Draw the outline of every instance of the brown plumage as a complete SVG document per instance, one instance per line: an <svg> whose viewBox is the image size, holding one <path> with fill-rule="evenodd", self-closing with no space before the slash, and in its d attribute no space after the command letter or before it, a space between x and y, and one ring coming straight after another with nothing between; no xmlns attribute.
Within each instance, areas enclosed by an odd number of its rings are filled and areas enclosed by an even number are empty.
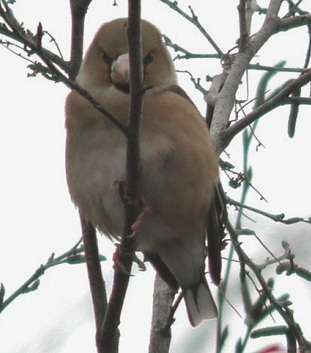
<svg viewBox="0 0 311 353"><path fill-rule="evenodd" d="M142 172L139 184L139 192L143 200L152 211L144 215L135 235L136 248L143 252L165 280L173 286L182 286L190 322L195 326L205 319L216 317L217 311L204 276L206 220L218 175L218 161L205 122L191 101L177 83L174 66L167 50L162 41L160 32L153 25L146 21L142 21L142 39L144 63L144 86L148 88L144 97L142 131L140 143ZM66 157L67 180L72 199L86 218L101 231L110 236L117 237L121 235L124 215L124 208L119 192L118 182L125 180L126 139L116 126L94 109L90 103L73 90L67 97L66 106L66 122L67 134ZM76 81L91 93L93 97L125 125L128 119L129 91L129 72L126 19L118 19L103 25L97 33L86 54Z"/></svg>

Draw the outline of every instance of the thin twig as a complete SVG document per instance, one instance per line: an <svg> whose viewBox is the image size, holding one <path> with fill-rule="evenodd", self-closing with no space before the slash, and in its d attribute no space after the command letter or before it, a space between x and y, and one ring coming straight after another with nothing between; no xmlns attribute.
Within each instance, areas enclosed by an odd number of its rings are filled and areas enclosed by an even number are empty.
<svg viewBox="0 0 311 353"><path fill-rule="evenodd" d="M263 65L257 63L255 64L249 64L247 67L247 69L252 70L271 71L276 72L294 72L301 73L305 71L305 69L304 68L286 67L279 67Z"/></svg>
<svg viewBox="0 0 311 353"><path fill-rule="evenodd" d="M53 62L66 73L69 73L70 68L70 64L59 56L49 50L45 48L41 48L41 49L45 56L46 57ZM20 43L25 44L22 38L14 32L10 31L8 27L4 24L0 22L0 34L1 34L16 41ZM30 38L34 40L34 36L31 32L31 31L27 29L24 34ZM29 52L25 47L23 51L27 51L28 56L30 56L35 53L33 52ZM21 30L23 28L20 24L19 26ZM0 2L0 6L1 8L1 4ZM1 17L4 17L1 15L0 13Z"/></svg>
<svg viewBox="0 0 311 353"><path fill-rule="evenodd" d="M1 5L1 0L0 1L0 15L6 22L10 27L15 35L15 36L19 38L19 41L29 48L40 57L50 71L58 80L62 82L68 87L76 91L80 94L92 104L94 108L103 114L103 118L107 118L121 130L126 137L127 133L127 128L115 117L93 98L93 97L88 91L81 87L75 82L69 79L56 67L54 63L49 57L45 55L46 51L41 48L37 47L35 40L28 36L17 20L14 16L12 12L9 8L5 1L2 0L2 4L5 6L5 11Z"/></svg>
<svg viewBox="0 0 311 353"><path fill-rule="evenodd" d="M185 48L175 43L167 36L163 35L164 40L166 45L171 48L177 53L179 52L184 55L177 54L174 60L181 59L189 60L190 59L219 59L222 57L217 54L197 53L191 52ZM305 71L305 68L291 67L277 67L273 66L263 65L259 63L253 64L249 63L247 67L248 70L264 71L291 72L301 73Z"/></svg>
<svg viewBox="0 0 311 353"><path fill-rule="evenodd" d="M301 352L305 352L304 351L306 347L310 347L310 343L304 337L300 327L294 320L292 311L286 305L282 305L274 296L269 288L258 267L247 255L241 247L234 229L229 221L227 221L227 228L229 231L233 244L238 255L241 261L252 270L257 279L260 284L263 291L266 296L286 323L288 327L294 335L297 342L299 346Z"/></svg>
<svg viewBox="0 0 311 353"><path fill-rule="evenodd" d="M189 15L185 12L178 6L177 1L164 0L160 0L182 16L195 26L200 31L213 47L220 57L224 57L224 54L221 49L220 49L216 43L201 24L198 19L197 15L194 12L191 6L189 4L189 9L191 13L191 16Z"/></svg>
<svg viewBox="0 0 311 353"><path fill-rule="evenodd" d="M226 170L225 172L230 181L229 185L234 188L236 188L238 187L244 182L258 194L260 198L260 200L267 202L267 200L265 196L254 186L247 176L243 173L234 171L235 170L229 169L231 170ZM235 179L230 178L229 173L233 174L237 176Z"/></svg>
<svg viewBox="0 0 311 353"><path fill-rule="evenodd" d="M37 289L40 283L39 279L45 272L47 270L52 267L67 263L72 264L81 263L85 262L84 252L84 248L81 244L81 238L71 249L56 257L54 253L50 256L45 264L39 266L37 270L17 289L8 297L0 304L0 313L7 308L9 304L13 302L16 298L23 294L28 293Z"/></svg>
<svg viewBox="0 0 311 353"><path fill-rule="evenodd" d="M233 205L237 207L246 209L256 213L264 216L276 222L278 222L289 225L301 222L311 224L311 219L309 219L298 217L285 218L285 214L284 213L278 214L271 214L256 208L246 205L234 200L231 198L227 196L226 198L227 202L229 205Z"/></svg>
<svg viewBox="0 0 311 353"><path fill-rule="evenodd" d="M198 58L202 59L209 58L219 59L222 57L218 54L209 54L193 53L173 42L168 36L164 35L162 35L164 39L165 44L176 52L180 52L184 54L182 55L178 54L173 60L180 59L191 59Z"/></svg>
<svg viewBox="0 0 311 353"><path fill-rule="evenodd" d="M300 76L296 79L290 80L286 86L277 93L271 98L267 100L261 105L248 114L242 119L238 121L227 129L224 134L224 137L227 145L231 141L234 136L240 132L247 126L275 108L283 104L284 97L286 98L294 91L298 88L303 86L310 82L311 78L311 70L306 70L305 73Z"/></svg>
<svg viewBox="0 0 311 353"><path fill-rule="evenodd" d="M64 59L62 52L54 36L48 31L43 31L43 33L47 35L49 38L50 36L50 42L52 42L55 46L58 53L61 58Z"/></svg>
<svg viewBox="0 0 311 353"><path fill-rule="evenodd" d="M177 73L183 73L188 75L195 88L196 89L201 92L204 96L208 93L208 90L207 90L202 86L200 82L202 80L199 78L195 78L191 72L187 70L176 70Z"/></svg>
<svg viewBox="0 0 311 353"><path fill-rule="evenodd" d="M295 5L292 0L286 0L288 3L289 7L289 11L284 17L284 18L292 16L295 16L296 12L301 15L305 13L307 13L306 12L300 9L299 6L302 2L304 0L299 0Z"/></svg>
<svg viewBox="0 0 311 353"><path fill-rule="evenodd" d="M304 65L304 69L308 69L306 68L309 66L311 54L311 25L306 26L308 27L308 39L309 37L308 44L308 48L307 48L305 60Z"/></svg>

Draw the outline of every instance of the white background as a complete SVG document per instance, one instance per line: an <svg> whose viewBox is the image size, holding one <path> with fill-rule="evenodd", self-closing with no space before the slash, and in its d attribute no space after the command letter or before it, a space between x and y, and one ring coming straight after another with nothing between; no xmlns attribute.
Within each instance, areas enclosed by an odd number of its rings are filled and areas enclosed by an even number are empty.
<svg viewBox="0 0 311 353"><path fill-rule="evenodd" d="M80 237L78 214L71 203L66 186L64 166L64 148L65 138L63 104L68 88L41 78L27 78L27 63L0 47L0 97L1 101L0 156L1 169L0 180L0 281L5 284L7 296L27 279L41 263L45 263L52 252L58 255L70 248ZM42 278L38 291L20 297L0 315L0 353L60 353L83 352L95 353L94 338L94 326L85 265L65 265L49 270ZM262 119L256 134L265 146L256 153L254 144L250 161L255 174L253 184L268 198L268 203L263 202L255 192L250 193L247 203L273 213L285 212L287 216L310 216L310 163L310 108L302 107L294 140L287 137L288 108L284 107ZM122 315L120 353L133 351L140 353L147 352L154 272L148 267L148 272L138 272L132 279ZM16 17L35 33L38 22L56 38L66 59L69 55L70 21L68 1L19 0L13 7ZM209 33L225 53L234 46L238 37L238 24L237 1L214 1L208 6L204 0L194 0L190 3ZM213 49L197 30L158 0L143 1L143 17L155 24L174 41L192 51L213 53ZM276 254L281 253L280 241L287 238L297 256L297 263L311 269L309 239L311 225L283 226L256 217L255 225L246 220L245 226L254 228ZM272 65L285 58L289 67L302 67L308 40L306 28L293 31L277 35L257 56L253 62ZM197 352L212 352L216 322L209 322L194 330L187 321L184 306L180 306L173 329L172 353L185 352L188 342L204 340L205 350L198 348ZM311 328L308 317L310 310L310 284L296 278L283 276L277 282L277 295L288 291L292 296L297 321L302 325L307 337L311 338ZM99 25L110 19L127 16L126 1L118 1L119 6L112 6L113 1L93 0L87 15L85 34L86 49ZM222 69L218 60L195 60L190 62L177 62L178 68L188 68L196 75L215 75ZM228 307L228 322L235 328L226 347L226 352L232 352L234 344L244 331L243 321ZM101 252L110 260L102 264L109 290L111 282L111 257L114 246L101 236L100 241ZM180 82L204 114L206 104L185 75L180 75ZM241 145L239 137L227 151L231 156L225 158L241 168ZM236 285L237 272L227 297L243 315ZM250 93L253 97L258 80L262 73L251 71L249 75ZM261 247L253 237L244 238L243 243L255 254ZM266 343L263 339L251 341L247 352L255 351ZM272 88L294 75L279 75L271 83ZM239 95L246 98L246 84L244 79ZM254 31L262 22L264 16L256 16ZM179 1L179 5L186 10L190 1ZM262 260L269 255L264 253L253 258ZM226 187L230 194L238 199L238 192L234 192ZM269 318L265 324L274 325L273 319ZM268 1L260 1L260 5L265 6ZM311 11L311 4L304 5ZM277 342L285 342L280 337Z"/></svg>

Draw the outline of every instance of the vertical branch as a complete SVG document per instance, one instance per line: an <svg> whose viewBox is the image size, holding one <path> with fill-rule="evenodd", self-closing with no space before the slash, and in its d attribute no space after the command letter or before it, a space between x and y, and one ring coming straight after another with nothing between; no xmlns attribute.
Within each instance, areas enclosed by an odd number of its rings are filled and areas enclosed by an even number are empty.
<svg viewBox="0 0 311 353"><path fill-rule="evenodd" d="M211 126L211 134L216 146L217 150L220 154L229 142L229 141L226 135L227 124L234 105L236 92L250 61L258 51L275 32L277 28L278 20L277 15L282 2L282 0L271 0L268 9L264 23L258 32L253 35L252 38L247 41L245 48L236 55L229 71L228 76L219 94L215 105L213 118Z"/></svg>
<svg viewBox="0 0 311 353"><path fill-rule="evenodd" d="M98 335L107 305L107 298L105 284L102 274L97 243L96 233L94 228L91 223L86 221L80 213L80 218L85 252L86 262L92 298L93 306L95 317L96 329L97 335L96 342L99 353L101 352L100 341Z"/></svg>
<svg viewBox="0 0 311 353"><path fill-rule="evenodd" d="M71 64L69 78L73 80L76 76L80 67L82 61L83 51L83 46L84 26L85 16L89 5L92 0L70 0L71 18L72 23L71 34L71 47L70 62Z"/></svg>
<svg viewBox="0 0 311 353"><path fill-rule="evenodd" d="M117 251L118 261L122 266L116 266L115 270L111 295L103 324L101 330L102 353L114 353L118 352L118 340L119 342L118 328L120 321L120 317L128 285L132 266L134 247L134 238L129 236L132 232L131 227L138 215L137 202L137 197L138 183L140 172L140 163L139 142L140 128L142 115L143 89L142 50L141 45L140 0L129 0L128 5L129 9L128 16L128 38L130 69L130 96L129 119L127 141L126 182L125 213L125 220L122 240L120 246Z"/></svg>
<svg viewBox="0 0 311 353"><path fill-rule="evenodd" d="M100 331L107 305L107 299L105 283L102 274L97 241L96 232L92 224L84 219L83 215L80 212L80 218L83 240L85 251L86 262L89 282L95 318L96 330L96 343L98 353L103 353L100 338ZM89 5L92 0L70 0L71 18L72 22L71 37L71 47L70 62L69 79L74 80L77 74L81 64L83 55L83 48L84 26L85 16Z"/></svg>
<svg viewBox="0 0 311 353"><path fill-rule="evenodd" d="M176 291L169 286L157 273L156 278L154 283L153 306L153 310L151 327L149 349L149 353L168 353L170 345L171 339L171 310Z"/></svg>
<svg viewBox="0 0 311 353"><path fill-rule="evenodd" d="M246 43L248 35L247 27L246 22L246 0L240 0L238 7L239 15L239 22L240 32L239 47L239 51L242 52L243 52L246 46Z"/></svg>
<svg viewBox="0 0 311 353"><path fill-rule="evenodd" d="M105 284L102 274L97 243L96 232L92 224L84 219L83 215L80 212L80 218L86 261L88 276L95 318L96 330L96 344L98 353L102 353L100 331L107 305L107 298ZM72 22L71 37L71 47L70 62L69 79L74 80L79 70L82 61L83 53L84 22L86 13L89 5L92 0L70 0L71 18Z"/></svg>

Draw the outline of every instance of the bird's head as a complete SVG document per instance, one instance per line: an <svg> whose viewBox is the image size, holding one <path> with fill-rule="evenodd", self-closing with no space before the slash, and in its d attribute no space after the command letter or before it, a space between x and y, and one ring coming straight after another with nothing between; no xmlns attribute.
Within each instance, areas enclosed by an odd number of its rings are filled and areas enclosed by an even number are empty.
<svg viewBox="0 0 311 353"><path fill-rule="evenodd" d="M96 34L87 52L80 69L77 79L78 83L87 88L97 86L106 87L112 85L116 87L117 89L126 93L129 92L129 60L127 34L127 18L122 18L111 21L102 25ZM157 28L149 22L142 20L141 23L143 59L144 83L145 87L151 88L155 88L159 86L176 84L176 78L175 69L171 58L162 40L161 34Z"/></svg>

